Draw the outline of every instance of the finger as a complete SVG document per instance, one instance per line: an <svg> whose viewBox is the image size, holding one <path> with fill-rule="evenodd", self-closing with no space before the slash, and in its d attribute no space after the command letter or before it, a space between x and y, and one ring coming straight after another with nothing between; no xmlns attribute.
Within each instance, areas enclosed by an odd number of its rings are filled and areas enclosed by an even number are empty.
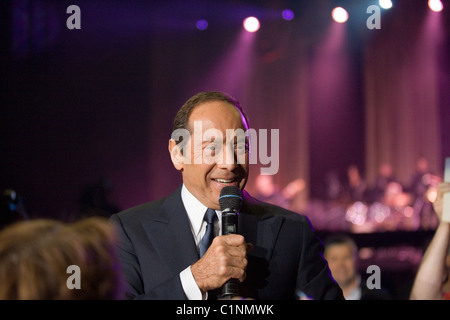
<svg viewBox="0 0 450 320"><path fill-rule="evenodd" d="M242 257L240 258L246 257L247 252L253 248L252 244L248 245L245 241L241 242L244 238L239 235L229 235L225 236L216 237L211 245L210 250L214 250L215 254L220 255L225 255L229 256ZM232 238L229 236L237 236Z"/></svg>
<svg viewBox="0 0 450 320"><path fill-rule="evenodd" d="M245 270L241 268L233 267L229 267L227 270L228 272L226 276L228 282L229 279L237 279L241 282L243 282L246 278L247 276Z"/></svg>
<svg viewBox="0 0 450 320"><path fill-rule="evenodd" d="M215 245L211 245L205 254L202 258L210 260L212 259L216 260L223 265L227 264L227 259L233 259L231 258L242 259L246 259L246 249L245 245L235 247L220 243L216 243Z"/></svg>
<svg viewBox="0 0 450 320"><path fill-rule="evenodd" d="M228 235L220 236L225 243L230 246L237 246L244 245L245 243L245 239L242 235L236 234L232 234Z"/></svg>
<svg viewBox="0 0 450 320"><path fill-rule="evenodd" d="M237 268L245 270L247 266L248 262L249 261L245 258L235 257L223 257L222 262L221 260L222 265L224 265L228 267Z"/></svg>
<svg viewBox="0 0 450 320"><path fill-rule="evenodd" d="M443 182L439 184L438 187L436 199L439 200L443 198L443 194L449 192L450 192L450 183L448 182Z"/></svg>
<svg viewBox="0 0 450 320"><path fill-rule="evenodd" d="M222 255L225 257L233 258L242 259L246 258L247 253L245 244L241 246L237 247L224 246L220 248L216 251L218 255Z"/></svg>
<svg viewBox="0 0 450 320"><path fill-rule="evenodd" d="M450 182L443 182L438 185L438 189L443 193L450 192Z"/></svg>

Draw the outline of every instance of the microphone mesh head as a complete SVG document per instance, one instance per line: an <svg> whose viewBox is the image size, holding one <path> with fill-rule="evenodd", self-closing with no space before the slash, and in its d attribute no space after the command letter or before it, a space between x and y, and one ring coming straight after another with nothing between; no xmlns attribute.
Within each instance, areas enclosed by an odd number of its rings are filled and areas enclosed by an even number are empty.
<svg viewBox="0 0 450 320"><path fill-rule="evenodd" d="M242 195L241 191L238 187L234 186L227 186L223 188L222 188L219 199L219 203L221 211L223 211L226 209L230 209L234 211L238 211L240 209L242 202Z"/></svg>

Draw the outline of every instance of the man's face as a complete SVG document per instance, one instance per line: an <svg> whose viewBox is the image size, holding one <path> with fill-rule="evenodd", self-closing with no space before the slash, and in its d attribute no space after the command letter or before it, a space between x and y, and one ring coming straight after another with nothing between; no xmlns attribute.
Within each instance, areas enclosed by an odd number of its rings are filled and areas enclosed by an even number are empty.
<svg viewBox="0 0 450 320"><path fill-rule="evenodd" d="M236 138L236 130L241 129L241 133L248 129L243 125L240 112L231 104L221 101L209 101L196 106L192 111L189 117L188 126L190 133L190 138L183 150L183 156L180 163L174 163L175 167L182 172L183 182L186 187L201 203L210 208L220 210L218 199L222 188L226 186L236 186L243 190L248 179L248 146L247 139L242 135Z"/></svg>
<svg viewBox="0 0 450 320"><path fill-rule="evenodd" d="M328 264L333 277L340 286L345 286L349 284L356 276L356 260L349 246L345 244L334 244L327 248L323 255L328 262Z"/></svg>

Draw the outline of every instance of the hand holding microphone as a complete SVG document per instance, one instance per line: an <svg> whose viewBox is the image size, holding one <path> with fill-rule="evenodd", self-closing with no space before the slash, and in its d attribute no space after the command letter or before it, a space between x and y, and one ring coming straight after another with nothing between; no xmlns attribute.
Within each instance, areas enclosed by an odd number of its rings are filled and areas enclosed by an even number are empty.
<svg viewBox="0 0 450 320"><path fill-rule="evenodd" d="M216 236L211 245L202 258L191 266L191 271L198 286L202 292L205 292L222 287L222 299L229 299L238 294L236 284L245 280L246 276L247 258L246 259L247 252L251 250L253 246L245 241L244 237L238 234L238 212L242 203L242 197L240 189L236 187L223 187L219 200L220 208L222 212L222 236ZM229 279L232 284L227 283Z"/></svg>

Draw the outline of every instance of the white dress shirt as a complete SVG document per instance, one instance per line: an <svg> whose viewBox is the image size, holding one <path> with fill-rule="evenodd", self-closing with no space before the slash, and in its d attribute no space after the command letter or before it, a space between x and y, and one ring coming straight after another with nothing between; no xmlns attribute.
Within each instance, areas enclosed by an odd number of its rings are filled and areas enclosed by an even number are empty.
<svg viewBox="0 0 450 320"><path fill-rule="evenodd" d="M199 244L206 230L207 223L203 220L204 215L208 208L205 206L193 196L183 184L181 192L181 198L187 213L197 250L199 252ZM189 266L180 273L180 277L184 292L189 300L201 300L207 298L207 294L203 295L196 283ZM215 223L214 229L216 235L221 235L221 212L217 210L216 211L218 218Z"/></svg>
<svg viewBox="0 0 450 320"><path fill-rule="evenodd" d="M344 298L347 300L360 300L362 295L361 284L361 276L359 275L357 275L357 286Z"/></svg>

